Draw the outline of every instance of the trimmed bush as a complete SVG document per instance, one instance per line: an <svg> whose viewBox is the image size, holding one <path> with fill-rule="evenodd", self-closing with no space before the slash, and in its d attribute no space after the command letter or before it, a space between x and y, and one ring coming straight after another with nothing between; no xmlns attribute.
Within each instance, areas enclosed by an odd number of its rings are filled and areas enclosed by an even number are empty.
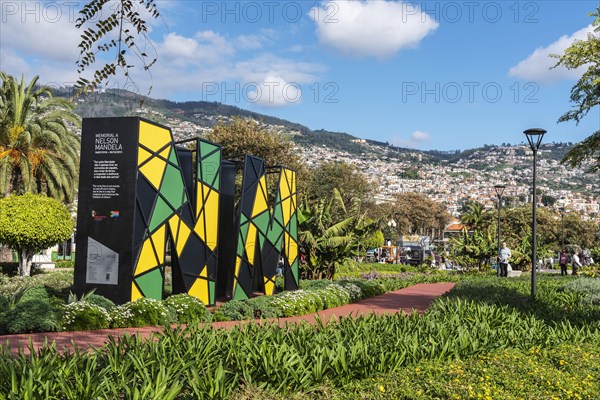
<svg viewBox="0 0 600 400"><path fill-rule="evenodd" d="M273 318L278 317L278 313L276 308L273 304L273 297L269 296L259 296L249 300L248 303L253 309L253 314L254 318Z"/></svg>
<svg viewBox="0 0 600 400"><path fill-rule="evenodd" d="M109 299L103 296L95 294L90 294L86 296L85 297L84 302L100 307L108 311L112 310L115 306L115 304Z"/></svg>
<svg viewBox="0 0 600 400"><path fill-rule="evenodd" d="M235 300L231 300L219 308L219 312L229 320L242 320L249 319L253 318L254 314L253 308L249 305L247 301Z"/></svg>
<svg viewBox="0 0 600 400"><path fill-rule="evenodd" d="M168 309L162 301L149 298L142 298L133 302L129 302L119 306L114 307L110 312L111 326L115 328L124 327L138 327L163 325L170 322L172 318Z"/></svg>
<svg viewBox="0 0 600 400"><path fill-rule="evenodd" d="M56 331L60 325L57 311L53 305L47 291L42 287L37 287L26 291L16 305L4 313L2 318L3 322L0 326L0 330L4 333L26 333Z"/></svg>
<svg viewBox="0 0 600 400"><path fill-rule="evenodd" d="M210 313L202 302L195 297L185 294L179 294L168 297L165 301L165 304L177 323L190 324L205 321L210 319Z"/></svg>
<svg viewBox="0 0 600 400"><path fill-rule="evenodd" d="M64 308L62 320L62 328L67 331L84 330L105 329L110 326L110 317L106 309L97 305L84 301L78 301L66 305Z"/></svg>

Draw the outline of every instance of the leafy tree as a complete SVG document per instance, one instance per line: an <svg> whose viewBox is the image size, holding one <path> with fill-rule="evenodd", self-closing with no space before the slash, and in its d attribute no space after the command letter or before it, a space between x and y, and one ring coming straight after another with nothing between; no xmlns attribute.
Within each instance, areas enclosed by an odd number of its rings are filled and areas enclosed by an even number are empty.
<svg viewBox="0 0 600 400"><path fill-rule="evenodd" d="M229 124L221 120L205 138L222 146L223 154L224 158L238 157L244 154L250 154L264 159L267 165L283 165L298 170L303 169L304 166L292 142L279 134L270 132L258 122L253 119L245 119L238 117L234 117Z"/></svg>
<svg viewBox="0 0 600 400"><path fill-rule="evenodd" d="M83 30L81 41L78 46L80 50L77 66L80 77L75 86L82 92L93 91L103 83L107 83L111 77L116 75L119 69L130 82L129 70L133 67L132 58L137 58L142 64L143 70L148 71L157 60L156 56L152 58L146 52L149 47L156 53L152 44L147 37L148 27L145 18L149 17L155 19L160 16L154 0L118 0L114 1L100 0L90 0L79 12L80 16L76 22L76 27ZM80 76L86 69L96 64L97 57L103 53L114 53L113 60L94 72L92 78L88 79ZM141 38L144 42L143 46L138 45L136 38ZM138 3L142 7L143 11L137 7ZM146 17L139 12L146 13Z"/></svg>
<svg viewBox="0 0 600 400"><path fill-rule="evenodd" d="M77 181L79 160L79 137L69 132L69 124L79 127L80 119L74 112L71 104L61 98L53 98L48 87L37 88L38 76L34 77L27 86L23 78L19 81L0 71L1 85L0 90L0 196L12 193L21 194L27 192L46 194L66 203L71 203L74 198Z"/></svg>
<svg viewBox="0 0 600 400"><path fill-rule="evenodd" d="M280 165L296 170L297 174L297 186L299 198L306 192L308 177L308 170L298 155L293 143L282 135L268 131L263 125L251 118L246 119L238 117L233 117L229 124L221 120L205 138L222 146L223 158L237 158L245 154L253 155L264 159L267 166ZM269 194L274 194L276 182L273 180L268 182L269 188ZM236 185L241 191L241 177L237 177Z"/></svg>
<svg viewBox="0 0 600 400"><path fill-rule="evenodd" d="M445 227L450 220L450 216L447 211L445 206L428 198L426 195L419 193L403 193L396 196L395 201L392 205L390 218L396 221L398 235L409 234L428 235L434 239L437 237L441 238ZM388 219L383 218L382 223L387 224Z"/></svg>
<svg viewBox="0 0 600 400"><path fill-rule="evenodd" d="M593 33L588 33L587 40L578 40L566 49L562 55L551 55L559 59L554 68L561 66L571 69L576 69L580 67L588 67L571 91L570 100L574 105L573 109L560 116L558 122L563 122L573 120L578 124L589 111L600 104L600 6L589 16L596 17L592 24L595 28ZM588 160L593 161L590 172L600 172L600 129L576 145L567 153L562 162L572 166L577 166Z"/></svg>
<svg viewBox="0 0 600 400"><path fill-rule="evenodd" d="M308 181L306 191L306 195L309 201L315 201L330 198L335 188L338 189L342 196L343 203L345 207L350 207L353 199L357 198L362 202L366 202L372 192L372 188L366 176L353 165L342 162L326 162L311 170L311 174Z"/></svg>
<svg viewBox="0 0 600 400"><path fill-rule="evenodd" d="M0 242L16 251L19 255L19 272L21 276L30 276L32 260L35 253L68 239L72 235L74 226L73 221L67 208L57 200L41 195L27 193L22 195L13 195L0 199Z"/></svg>

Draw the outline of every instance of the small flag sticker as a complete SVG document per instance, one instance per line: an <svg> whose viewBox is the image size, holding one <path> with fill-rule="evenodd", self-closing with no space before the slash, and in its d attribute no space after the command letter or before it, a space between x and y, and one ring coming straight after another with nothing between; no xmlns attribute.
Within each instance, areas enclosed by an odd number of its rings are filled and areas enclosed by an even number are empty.
<svg viewBox="0 0 600 400"><path fill-rule="evenodd" d="M121 213L117 210L118 211L110 211L110 217L113 218L119 218L120 214Z"/></svg>

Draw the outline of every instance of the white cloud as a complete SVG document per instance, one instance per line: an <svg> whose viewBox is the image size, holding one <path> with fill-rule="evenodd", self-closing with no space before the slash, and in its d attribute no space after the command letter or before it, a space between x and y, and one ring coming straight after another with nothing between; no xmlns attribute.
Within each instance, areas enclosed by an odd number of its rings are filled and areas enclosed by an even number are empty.
<svg viewBox="0 0 600 400"><path fill-rule="evenodd" d="M419 6L402 2L375 0L363 0L359 1L329 1L319 7L313 7L309 14L317 26L317 34L321 43L334 48L345 54L358 57L371 56L382 58L391 56L403 49L416 47L428 34L436 29L439 25L435 20L421 10Z"/></svg>
<svg viewBox="0 0 600 400"><path fill-rule="evenodd" d="M525 59L520 62L509 70L509 76L515 77L520 79L544 83L552 83L564 79L578 79L582 74L585 68L580 68L573 70L569 70L561 66L555 69L549 69L556 64L557 59L549 56L552 54L560 54L576 40L582 40L586 39L588 34L593 32L593 25L588 26L570 35L564 35L554 42L545 47L538 47Z"/></svg>
<svg viewBox="0 0 600 400"><path fill-rule="evenodd" d="M431 137L429 133L417 130L410 135L408 139L400 135L392 137L389 141L392 145L400 147L411 148L416 148L420 147L423 143L431 141Z"/></svg>
<svg viewBox="0 0 600 400"><path fill-rule="evenodd" d="M297 104L300 102L302 93L299 85L295 82L289 83L279 76L273 76L269 75L261 82L254 85L254 88L249 90L246 97L250 102L269 107L279 107L292 104Z"/></svg>

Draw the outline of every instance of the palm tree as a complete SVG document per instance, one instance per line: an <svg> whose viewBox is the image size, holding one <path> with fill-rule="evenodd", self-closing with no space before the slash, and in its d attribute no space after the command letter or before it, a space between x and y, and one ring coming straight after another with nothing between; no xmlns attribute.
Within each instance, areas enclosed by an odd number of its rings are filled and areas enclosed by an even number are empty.
<svg viewBox="0 0 600 400"><path fill-rule="evenodd" d="M46 194L67 204L73 201L77 182L80 142L78 136L69 132L69 126L80 127L80 119L73 111L72 105L63 99L53 97L49 88L37 86L38 76L34 77L30 83L26 84L22 76L20 82L6 73L0 72L0 79L3 83L0 87L0 195L4 196L13 193L21 194L26 192Z"/></svg>
<svg viewBox="0 0 600 400"><path fill-rule="evenodd" d="M492 219L492 213L484 208L483 204L476 202L472 202L467 205L467 210L460 217L460 221L471 230L476 231L481 231L491 223Z"/></svg>

